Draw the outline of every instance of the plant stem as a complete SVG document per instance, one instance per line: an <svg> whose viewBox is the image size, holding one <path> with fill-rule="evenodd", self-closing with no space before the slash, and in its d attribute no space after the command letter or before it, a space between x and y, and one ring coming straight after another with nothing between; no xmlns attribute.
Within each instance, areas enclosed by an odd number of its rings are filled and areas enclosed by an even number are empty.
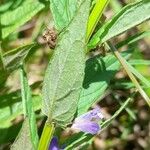
<svg viewBox="0 0 150 150"><path fill-rule="evenodd" d="M112 45L111 42L107 42L108 44L108 45L114 54L121 64L131 80L134 84L136 88L137 88L139 92L145 100L150 107L150 100L148 96L141 87L139 83L138 82L135 77L130 70L126 62L126 61L120 54L115 47L115 46Z"/></svg>
<svg viewBox="0 0 150 150"><path fill-rule="evenodd" d="M54 129L54 124L52 123L46 122L44 126L44 127L40 140L38 148L38 150L48 150L50 143L51 139L52 139L55 128Z"/></svg>

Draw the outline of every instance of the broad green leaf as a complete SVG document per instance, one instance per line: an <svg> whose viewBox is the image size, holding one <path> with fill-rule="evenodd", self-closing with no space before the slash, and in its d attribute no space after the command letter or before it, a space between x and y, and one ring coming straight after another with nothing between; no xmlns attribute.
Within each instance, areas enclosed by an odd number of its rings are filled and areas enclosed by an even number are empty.
<svg viewBox="0 0 150 150"><path fill-rule="evenodd" d="M6 38L9 34L13 32L19 27L24 24L28 21L40 11L45 7L43 3L39 1L37 1L37 0L33 2L32 0L27 0L29 1L24 1L20 6L15 9L8 9L10 10L2 14L0 19L1 25L2 39Z"/></svg>
<svg viewBox="0 0 150 150"><path fill-rule="evenodd" d="M77 0L50 0L50 8L52 12L53 17L56 29L59 31L60 31L64 28L68 26L68 25L75 15L76 12L78 7L79 7L79 1Z"/></svg>
<svg viewBox="0 0 150 150"><path fill-rule="evenodd" d="M4 54L4 63L6 67L8 73L10 73L15 70L18 69L18 68L22 62L27 57L28 53L32 50L33 50L35 49L31 49L36 45L34 44L29 44L31 45L26 45L15 49L8 52L9 53Z"/></svg>
<svg viewBox="0 0 150 150"><path fill-rule="evenodd" d="M120 34L133 27L138 25L143 22L149 19L150 17L150 1L148 0L142 0L135 3L130 4L126 6L117 14L109 21L104 24L94 35L88 45L89 49L96 47L97 45L107 41L108 40Z"/></svg>
<svg viewBox="0 0 150 150"><path fill-rule="evenodd" d="M81 92L79 101L78 106L78 115L80 115L86 112L93 104L97 102L103 97L111 79L114 77L115 73L119 70L120 66L120 65L117 59L113 55L109 55L105 57L104 58L97 56L91 59L86 62L85 75L84 81L83 83L83 87ZM131 54L127 53L124 53L123 55L126 59L130 57Z"/></svg>
<svg viewBox="0 0 150 150"><path fill-rule="evenodd" d="M25 150L23 149L30 150L35 150L32 143L31 139L30 130L29 119L27 118L25 118L25 120L19 134L16 139L12 146L11 145L11 150L23 150L21 149Z"/></svg>
<svg viewBox="0 0 150 150"><path fill-rule="evenodd" d="M57 45L55 51L47 69L44 81L43 90L43 112L48 116L48 120L50 121L54 121L56 123L61 126L65 126L71 122L76 111L79 97L81 90L84 75L85 61L85 50L86 46L85 41L86 29L89 12L90 6L90 0L83 0L76 15L66 30L59 36Z"/></svg>
<svg viewBox="0 0 150 150"><path fill-rule="evenodd" d="M24 115L29 122L29 128L28 126L30 134L32 143L35 150L37 149L38 143L38 136L36 122L35 116L33 108L32 99L30 88L28 84L28 82L26 74L24 70L23 66L21 66L20 69L21 86L22 104L23 104ZM26 128L27 130L27 127Z"/></svg>

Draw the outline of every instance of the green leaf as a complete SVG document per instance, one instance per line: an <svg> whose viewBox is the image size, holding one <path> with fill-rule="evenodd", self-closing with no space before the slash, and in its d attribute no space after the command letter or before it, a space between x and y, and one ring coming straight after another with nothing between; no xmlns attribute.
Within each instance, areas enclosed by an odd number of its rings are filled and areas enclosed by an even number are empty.
<svg viewBox="0 0 150 150"><path fill-rule="evenodd" d="M149 19L150 17L150 1L148 0L143 0L138 2L130 4L126 6L117 14L109 21L104 24L94 35L88 45L89 49L96 47L97 45L107 41L108 40L120 34L133 27L138 25L143 22Z"/></svg>
<svg viewBox="0 0 150 150"><path fill-rule="evenodd" d="M3 57L4 57L4 63L6 67L8 73L10 73L15 70L18 69L18 68L20 65L24 60L27 56L30 51L34 50L35 49L31 49L36 45L34 44L29 44L31 45L26 45L15 49L10 51L7 53L5 53Z"/></svg>
<svg viewBox="0 0 150 150"><path fill-rule="evenodd" d="M142 39L148 36L150 36L150 31L146 31L139 33L133 36L129 37L125 40L118 43L117 42L116 48L119 48L127 44L127 45L131 45L137 42L137 41Z"/></svg>
<svg viewBox="0 0 150 150"><path fill-rule="evenodd" d="M1 71L0 76L0 90L2 88L4 83L5 83L7 76L7 75L4 63L4 59L1 52L1 48L0 50L0 73Z"/></svg>
<svg viewBox="0 0 150 150"><path fill-rule="evenodd" d="M58 44L56 47L55 51L47 69L43 87L43 112L47 115L50 122L53 121L59 125L61 126L65 126L71 122L76 111L79 97L81 90L84 75L85 61L85 50L86 46L85 41L86 29L89 12L90 6L90 0L83 0L79 9L76 15L66 30L61 34L60 35L58 39Z"/></svg>
<svg viewBox="0 0 150 150"><path fill-rule="evenodd" d="M6 38L9 34L13 32L19 27L24 24L28 21L40 11L45 7L44 4L39 1L34 1L34 2L31 0L27 0L29 1L24 1L20 6L15 9L8 9L10 10L2 14L0 19L1 25L2 39Z"/></svg>
<svg viewBox="0 0 150 150"><path fill-rule="evenodd" d="M118 12L121 10L122 6L121 2L117 0L112 0L114 1L110 1L110 4L113 10L113 12L117 13Z"/></svg>
<svg viewBox="0 0 150 150"><path fill-rule="evenodd" d="M16 91L16 92L11 93L3 95L4 96L0 96L0 115L1 113L0 118L0 128L5 128L9 127L14 124L13 123L12 120L13 120L18 116L22 114L23 114L23 109L21 100L21 96L20 91ZM32 97L32 101L34 110L39 110L41 107L41 97L37 95L33 95Z"/></svg>
<svg viewBox="0 0 150 150"><path fill-rule="evenodd" d="M150 60L138 59L133 59L128 62L132 65L150 65Z"/></svg>
<svg viewBox="0 0 150 150"><path fill-rule="evenodd" d="M79 7L79 1L77 0L50 0L50 8L52 12L53 17L56 29L59 31L60 31L64 28L68 26L68 25L75 15L76 12L78 7Z"/></svg>
<svg viewBox="0 0 150 150"><path fill-rule="evenodd" d="M105 128L110 125L113 120L126 108L127 108L127 105L131 102L133 98L129 97L123 104L122 102L122 106L116 111L112 117L104 122L103 122L101 126L102 126L102 129Z"/></svg>
<svg viewBox="0 0 150 150"><path fill-rule="evenodd" d="M138 71L129 63L127 61L127 64L129 68L134 75L146 86L150 88L150 81L147 79Z"/></svg>
<svg viewBox="0 0 150 150"><path fill-rule="evenodd" d="M31 98L32 98L30 88L28 84L28 82L26 74L24 70L23 66L21 66L20 69L21 86L22 104L23 104L24 115L29 122L29 128L28 126L30 133L31 139L34 149L36 150L38 145L38 136L36 122L35 115L34 113L33 106Z"/></svg>
<svg viewBox="0 0 150 150"><path fill-rule="evenodd" d="M29 87L25 71L24 70L23 66L21 66L20 69L21 87L22 102L23 106L24 114L25 119L23 125L19 134L17 138L13 144L11 148L11 150L18 150L22 149L22 147L29 150L36 150L38 145L38 137L36 124L35 115L33 109L31 98L32 98L31 96L30 87Z"/></svg>
<svg viewBox="0 0 150 150"><path fill-rule="evenodd" d="M78 115L80 115L86 112L93 104L97 102L103 97L111 79L114 77L115 73L119 70L120 66L119 62L118 61L115 57L114 55L109 55L103 58L98 56L88 60L86 63L85 76L82 90L81 92L79 101L78 106ZM123 56L127 59L129 58L131 54L128 52L126 53L124 53Z"/></svg>
<svg viewBox="0 0 150 150"><path fill-rule="evenodd" d="M30 119L26 118L21 129L19 134L15 141L11 147L11 150L19 150L23 149L30 150L34 150L34 148L31 140L30 129L29 120Z"/></svg>

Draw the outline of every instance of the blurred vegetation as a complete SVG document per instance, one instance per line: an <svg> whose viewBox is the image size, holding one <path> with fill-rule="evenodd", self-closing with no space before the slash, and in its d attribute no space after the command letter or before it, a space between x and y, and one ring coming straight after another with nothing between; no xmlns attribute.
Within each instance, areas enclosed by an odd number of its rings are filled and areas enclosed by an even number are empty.
<svg viewBox="0 0 150 150"><path fill-rule="evenodd" d="M41 90L44 72L54 50L49 48L48 44L44 40L42 36L46 29L50 29L54 27L54 23L49 8L49 2L45 0L37 2L33 7L39 6L36 12L24 21L21 20L21 15L17 13L17 8L28 1L20 0L0 0L0 10L1 22L4 18L7 24L4 28L1 23L0 27L4 31L0 30L0 109L0 150L8 149L15 139L23 122L21 98L20 81L19 73L18 69L22 61L25 61L25 68L28 77L28 81L32 91L32 98L34 109L36 112L37 123L39 130L39 135L40 135L43 127L44 117L40 110L41 106ZM138 92L133 97L132 102L114 119L110 125L94 138L94 142L89 147L89 149L120 150L150 150L150 110L148 106ZM112 43L117 47L120 52L124 51L128 49L132 49L132 54L128 60L142 76L138 80L145 82L142 87L150 97L150 86L148 86L150 79L150 22L149 20L141 24L112 39ZM99 104L106 117L107 118L111 117L120 107L124 101L130 97L135 90L134 85L130 80L125 71L121 68L114 77L112 77L107 89L99 99ZM115 14L120 11L123 7L132 2L137 0L111 0L110 3L104 13L107 19L106 20L110 19ZM105 47L97 47L97 48L89 53L87 57L89 58L98 55L104 56L111 52L104 51ZM16 15L20 15L20 20L15 20L11 27L6 15L11 15L11 11L16 11ZM15 24L15 21L20 21L19 25ZM12 26L16 26L15 30L12 30ZM27 7L25 3L23 7ZM31 13L27 11L26 13Z"/></svg>

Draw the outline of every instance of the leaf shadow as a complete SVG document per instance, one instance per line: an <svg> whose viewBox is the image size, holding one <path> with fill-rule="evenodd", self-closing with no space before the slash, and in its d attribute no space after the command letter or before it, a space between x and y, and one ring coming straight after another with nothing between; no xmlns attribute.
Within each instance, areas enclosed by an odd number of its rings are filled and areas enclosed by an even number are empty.
<svg viewBox="0 0 150 150"><path fill-rule="evenodd" d="M85 75L83 83L83 88L85 89L89 88L90 84L94 83L95 82L106 82L108 85L112 77L114 77L114 76L116 72L112 67L112 70L109 69L109 71L107 68L103 59L103 58L98 55L99 56L95 56L95 57L90 59L86 61L85 74Z"/></svg>

